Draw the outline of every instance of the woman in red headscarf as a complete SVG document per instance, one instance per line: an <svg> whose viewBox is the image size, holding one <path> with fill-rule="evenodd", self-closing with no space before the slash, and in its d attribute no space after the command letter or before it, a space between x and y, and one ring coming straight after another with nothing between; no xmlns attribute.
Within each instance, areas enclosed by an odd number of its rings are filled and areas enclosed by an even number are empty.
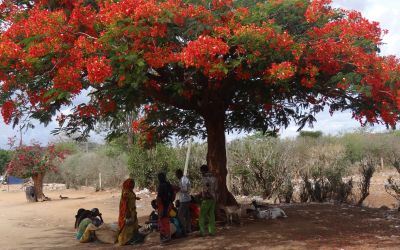
<svg viewBox="0 0 400 250"><path fill-rule="evenodd" d="M133 191L135 184L134 179L128 178L130 179L125 180L122 187L122 191L119 210L119 219L118 217L119 232L117 240L119 245L124 245L138 243L143 241L143 237L138 233L138 222L136 208L136 200L138 199Z"/></svg>

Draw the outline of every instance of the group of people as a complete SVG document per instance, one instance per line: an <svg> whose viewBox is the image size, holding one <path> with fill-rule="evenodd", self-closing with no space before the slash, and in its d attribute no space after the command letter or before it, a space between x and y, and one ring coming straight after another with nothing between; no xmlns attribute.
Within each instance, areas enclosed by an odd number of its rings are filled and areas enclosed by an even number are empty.
<svg viewBox="0 0 400 250"><path fill-rule="evenodd" d="M191 184L189 179L180 168L175 173L178 180L179 184L175 186L168 181L165 173L158 173L158 181L157 198L150 203L154 210L149 217L149 220L144 227L140 227L138 223L136 208L136 201L141 199L134 194L135 181L131 178L125 180L122 186L122 191L119 208L118 229L116 236L116 242L120 245L124 245L135 244L143 242L148 230L158 230L160 234L160 242L165 243L169 241L174 237L185 237L191 234L195 230L199 229L199 236L205 236L207 231L209 235L214 236L216 232L215 215L215 211L217 198L217 180L209 170L208 165L203 165L199 168L202 175L202 183L201 192L196 196L201 200L200 207L196 201L197 201L191 193ZM82 242L87 242L93 240L95 228L103 223L100 212L96 209L90 210L79 209L76 218L75 228L77 229L76 238ZM208 222L208 230L206 230L206 219ZM176 194L178 194L178 198L176 200Z"/></svg>
<svg viewBox="0 0 400 250"><path fill-rule="evenodd" d="M158 180L159 182L156 202L156 207L158 219L158 227L160 234L160 240L162 243L170 241L173 236L184 237L192 233L195 229L199 228L199 232L200 236L204 236L206 231L205 226L206 219L208 219L208 231L210 235L215 235L216 231L215 220L215 210L217 198L217 179L210 173L207 165L202 165L200 169L202 176L202 187L201 192L197 197L201 199L201 204L199 208L193 195L191 195L191 184L189 179L180 168L175 173L179 182L177 186L173 186L167 179L165 173L158 173ZM175 194L179 194L174 206ZM174 229L175 232L171 232L171 228ZM177 221L175 216L177 213Z"/></svg>

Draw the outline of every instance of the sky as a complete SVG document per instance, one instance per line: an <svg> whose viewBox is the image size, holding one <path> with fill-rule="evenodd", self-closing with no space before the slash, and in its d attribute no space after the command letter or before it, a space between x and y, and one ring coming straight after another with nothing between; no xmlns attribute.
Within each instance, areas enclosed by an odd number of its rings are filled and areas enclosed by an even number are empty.
<svg viewBox="0 0 400 250"><path fill-rule="evenodd" d="M384 44L381 49L383 55L387 55L392 54L400 57L400 22L398 22L400 15L400 0L333 0L333 6L348 9L352 9L360 11L367 19L374 21L378 21L383 29L390 30L383 40ZM308 130L321 131L325 134L335 134L352 131L356 129L360 128L360 124L351 118L351 113L347 112L341 113L335 113L332 117L326 110L316 116L317 121L312 128L305 127L304 130ZM35 140L45 145L50 141L55 139L51 134L52 130L57 127L57 123L53 121L46 127L35 122L35 129L31 129L23 133L23 139L25 143ZM2 119L0 119L0 148L7 148L8 138L19 134L18 130L12 128L12 126L5 125ZM293 137L297 135L297 127L291 124L289 127L280 131L281 137ZM93 134L90 139L101 143L103 137ZM241 136L244 134L229 134L227 137L228 141ZM83 95L74 100L79 103L86 99ZM384 126L375 126L374 131L380 131L384 130Z"/></svg>

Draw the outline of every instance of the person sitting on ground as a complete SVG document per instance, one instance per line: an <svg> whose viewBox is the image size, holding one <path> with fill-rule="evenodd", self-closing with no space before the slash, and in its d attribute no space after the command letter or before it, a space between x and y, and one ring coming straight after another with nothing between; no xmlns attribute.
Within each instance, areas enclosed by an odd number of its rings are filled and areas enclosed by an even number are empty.
<svg viewBox="0 0 400 250"><path fill-rule="evenodd" d="M128 178L130 179L125 180L122 187L122 191L119 209L119 214L118 221L119 231L117 239L118 244L121 245L135 244L140 243L144 241L144 236L138 233L139 228L136 209L136 201L138 199L133 191L135 184L134 179Z"/></svg>
<svg viewBox="0 0 400 250"><path fill-rule="evenodd" d="M76 235L76 239L81 240L79 241L83 243L86 242L90 242L95 240L95 235L94 230L88 230L86 229L91 225L96 228L103 224L102 214L100 213L98 208L93 208L92 210L88 210L81 208L80 208L77 213L78 214L74 217L76 218L75 225L75 229L77 229Z"/></svg>
<svg viewBox="0 0 400 250"><path fill-rule="evenodd" d="M217 181L215 177L210 173L207 165L203 165L199 168L202 175L202 188L201 197L202 199L200 211L199 225L200 231L200 236L205 236L205 221L208 216L208 229L210 236L214 236L216 232L215 214L215 210L217 198Z"/></svg>
<svg viewBox="0 0 400 250"><path fill-rule="evenodd" d="M75 216L75 221L74 228L77 229L80 223L83 219L81 219L81 217L86 210L87 212L87 210L83 208L79 208L81 209L78 209L77 214Z"/></svg>
<svg viewBox="0 0 400 250"><path fill-rule="evenodd" d="M159 217L157 212L158 208L156 201L157 200L152 200L151 204L153 209L154 209L149 216L149 220L145 222L146 225L142 228L141 228L143 232L149 233L153 231L154 230L159 231L158 221ZM177 210L174 206L169 210L168 215L169 219L170 217L170 230L171 238L177 238L182 237L182 228L177 218Z"/></svg>
<svg viewBox="0 0 400 250"><path fill-rule="evenodd" d="M172 207L169 212L170 224L170 228L173 228L173 230L171 230L171 238L179 238L183 236L184 236L183 231L182 225L177 217L178 213L178 210L174 207Z"/></svg>
<svg viewBox="0 0 400 250"><path fill-rule="evenodd" d="M75 216L76 219L75 222L74 228L77 229L81 221L86 218L90 218L93 220L95 220L96 219L98 224L102 224L104 222L102 218L102 214L100 213L98 208L94 208L91 210L87 210L83 208L80 208Z"/></svg>
<svg viewBox="0 0 400 250"><path fill-rule="evenodd" d="M179 192L179 198L177 202L179 201L178 220L182 226L183 232L183 236L187 236L186 235L191 233L191 223L190 202L191 201L190 190L191 186L190 181L186 175L184 175L182 170L178 169L175 173L177 178L179 181L179 187L177 188Z"/></svg>
<svg viewBox="0 0 400 250"><path fill-rule="evenodd" d="M92 210L91 208L92 216L92 220L94 225L98 227L104 223L102 216L102 215L99 210L98 208L93 208Z"/></svg>
<svg viewBox="0 0 400 250"><path fill-rule="evenodd" d="M161 243L165 243L171 240L170 225L170 219L168 213L172 206L172 204L175 198L174 192L171 184L167 181L165 173L158 173L158 179L159 183L157 195L157 202L159 221L160 239Z"/></svg>
<svg viewBox="0 0 400 250"><path fill-rule="evenodd" d="M149 216L149 220L145 222L147 229L151 231L154 230L158 231L159 230L158 225L158 220L159 218L157 210L158 210L157 202L155 199L151 201L151 205L153 209L153 210Z"/></svg>

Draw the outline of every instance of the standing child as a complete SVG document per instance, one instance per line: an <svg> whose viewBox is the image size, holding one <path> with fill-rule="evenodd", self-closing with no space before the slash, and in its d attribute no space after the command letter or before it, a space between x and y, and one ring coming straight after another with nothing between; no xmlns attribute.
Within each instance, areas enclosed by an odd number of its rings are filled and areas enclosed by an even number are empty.
<svg viewBox="0 0 400 250"><path fill-rule="evenodd" d="M214 236L216 232L215 215L215 209L217 198L217 181L215 177L210 173L207 165L201 165L200 169L202 176L202 194L201 192L202 199L200 211L199 225L200 229L200 236L205 236L205 221L208 216L208 231L211 236Z"/></svg>
<svg viewBox="0 0 400 250"><path fill-rule="evenodd" d="M190 192L190 182L187 176L183 174L183 170L179 169L175 172L177 178L179 181L179 188L178 186L179 194L179 200L178 219L181 225L183 230L182 234L185 236L190 233L191 233L191 222L190 203L191 199Z"/></svg>

